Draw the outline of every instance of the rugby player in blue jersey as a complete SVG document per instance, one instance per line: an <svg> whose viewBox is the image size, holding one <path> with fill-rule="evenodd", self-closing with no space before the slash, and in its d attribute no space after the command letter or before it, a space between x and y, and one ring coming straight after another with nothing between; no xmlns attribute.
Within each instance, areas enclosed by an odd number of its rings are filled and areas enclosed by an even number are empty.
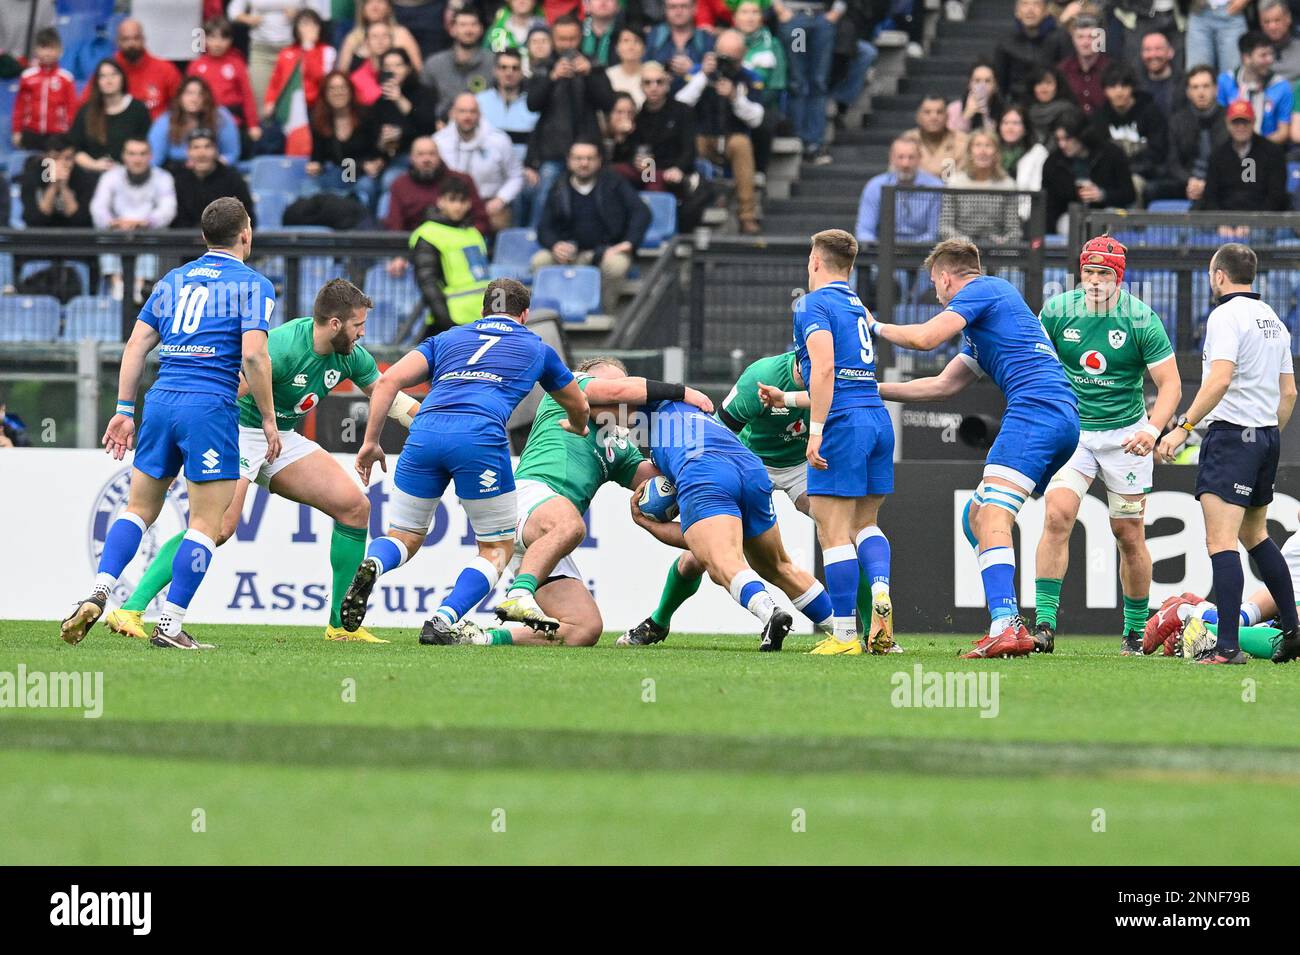
<svg viewBox="0 0 1300 955"><path fill-rule="evenodd" d="M163 506L167 490L183 467L187 483L189 526L173 560L172 584L150 641L156 646L185 649L205 648L182 629L183 617L210 563L225 512L232 500L240 471L237 396L241 367L259 411L270 463L281 451L274 409L267 334L275 300L272 283L244 263L251 251L252 229L247 211L236 198L220 198L207 205L200 220L207 253L171 272L158 283L143 307L124 350L120 368L117 408L101 441L117 461L135 447L128 505L107 532L93 589L61 624L61 637L71 645L80 642L105 609L107 599ZM147 353L159 342L160 374L145 398L138 443L135 424L135 401Z"/></svg>
<svg viewBox="0 0 1300 955"><path fill-rule="evenodd" d="M808 385L809 423L807 491L823 554L826 585L833 607L832 635L816 645L811 652L820 655L855 655L865 651L887 653L893 646L892 606L889 595L890 546L876 521L885 496L893 492L894 427L877 389L874 346L869 328L872 318L848 282L858 249L852 234L834 228L814 234L807 266L808 292L794 304L794 339L802 378ZM865 643L859 639L855 614L860 576L871 579L872 615Z"/></svg>
<svg viewBox="0 0 1300 955"><path fill-rule="evenodd" d="M1043 493L1050 478L1069 460L1078 443L1080 426L1075 395L1041 323L1014 286L1002 279L984 274L975 244L954 238L937 244L925 262L943 311L922 325L873 324L872 334L901 347L928 351L961 334L964 346L938 376L879 386L882 397L896 402L945 400L985 373L1002 391L1007 401L1001 427L988 455L981 484L966 508L963 523L969 541L977 550L991 624L987 635L978 640L966 658L1019 656L1033 652L1036 642L1021 619L1016 593L1012 531L1018 513L1030 493Z"/></svg>
<svg viewBox="0 0 1300 955"><path fill-rule="evenodd" d="M579 435L587 434L589 405L580 387L555 351L525 327L530 300L528 289L513 279L495 279L484 290L483 318L429 338L383 373L372 394L366 436L355 461L357 471L367 486L374 463L386 471L386 459L378 440L390 407L398 391L428 380L432 388L418 410L394 472L388 535L372 541L344 599L341 614L344 630L354 631L361 625L376 578L408 561L424 542L442 494L451 480L477 538L479 556L461 571L450 594L421 629L421 644L457 644L457 621L489 595L513 556L518 507L505 422L519 403L537 383L557 401L568 416L560 425ZM537 581L517 576L507 595L513 618L541 631L556 632L560 621L545 614L533 597Z"/></svg>
<svg viewBox="0 0 1300 955"><path fill-rule="evenodd" d="M764 463L716 418L681 400L666 400L645 404L647 414L631 432L631 440L650 449L653 464L675 487L681 522L655 522L643 515L637 506L640 488L632 494L632 519L663 543L690 551L715 583L727 590L736 602L754 615L763 627L759 651L779 652L794 622L790 614L776 605L763 580L774 582L813 623L825 626L831 614L831 600L819 583L791 560L783 545L772 502L773 485Z"/></svg>

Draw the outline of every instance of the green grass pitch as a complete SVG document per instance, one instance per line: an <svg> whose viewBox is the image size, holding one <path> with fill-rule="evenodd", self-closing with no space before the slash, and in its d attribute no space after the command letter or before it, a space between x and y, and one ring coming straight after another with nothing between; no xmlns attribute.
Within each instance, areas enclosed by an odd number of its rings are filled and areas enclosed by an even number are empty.
<svg viewBox="0 0 1300 955"><path fill-rule="evenodd" d="M1290 820L1300 778L1300 666L1203 667L1160 658L1120 659L1117 639L1060 639L1055 656L1003 661L958 661L958 638L903 634L904 656L836 658L808 657L811 637L791 638L782 654L758 654L755 638L672 635L664 645L636 650L615 648L610 634L595 649L420 647L411 632L378 631L396 642L387 646L328 644L317 627L194 627L220 649L194 654L157 650L97 628L79 648L61 644L55 623L0 621L0 671L103 671L104 714L91 720L72 710L0 709L0 864L438 863L1291 864L1300 853L1300 829ZM997 717L983 719L978 708L896 708L894 673L929 669L999 673ZM1251 823L1221 826L1225 811Z"/></svg>

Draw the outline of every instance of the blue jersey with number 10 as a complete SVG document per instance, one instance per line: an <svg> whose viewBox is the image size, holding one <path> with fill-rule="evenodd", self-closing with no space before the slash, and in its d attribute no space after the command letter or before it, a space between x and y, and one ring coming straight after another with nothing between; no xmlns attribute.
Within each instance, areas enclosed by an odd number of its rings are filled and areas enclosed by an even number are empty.
<svg viewBox="0 0 1300 955"><path fill-rule="evenodd" d="M801 297L794 305L794 340L804 382L810 381L811 364L807 346L808 337L815 332L824 330L832 333L834 344L835 384L830 412L882 406L876 379L874 344L870 334L867 309L845 281L831 283Z"/></svg>
<svg viewBox="0 0 1300 955"><path fill-rule="evenodd" d="M416 349L428 360L431 391L423 401L412 426L411 431L437 427L440 415L450 414L484 416L503 428L514 409L537 383L548 392L560 390L573 380L573 375L552 348L511 317L489 316L468 325L459 326L425 340Z"/></svg>
<svg viewBox="0 0 1300 955"><path fill-rule="evenodd" d="M160 390L228 396L233 401L237 392L242 358L242 333L253 330L267 331L275 303L274 289L270 281L236 257L226 252L209 251L199 258L170 272L157 284L137 317L160 333L161 343L159 347L160 371L154 387Z"/></svg>

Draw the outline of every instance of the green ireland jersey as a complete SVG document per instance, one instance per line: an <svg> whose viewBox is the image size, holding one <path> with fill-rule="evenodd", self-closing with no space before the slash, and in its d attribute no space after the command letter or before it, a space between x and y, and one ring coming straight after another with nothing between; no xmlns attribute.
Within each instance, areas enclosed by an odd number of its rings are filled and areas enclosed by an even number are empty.
<svg viewBox="0 0 1300 955"><path fill-rule="evenodd" d="M313 318L305 317L287 322L271 330L267 339L271 364L273 400L279 431L293 430L301 419L318 404L321 398L346 378L361 388L367 387L380 376L374 357L358 342L349 355L333 353L323 356L316 353L313 346ZM261 417L252 394L239 398L239 424L246 427L261 428Z"/></svg>
<svg viewBox="0 0 1300 955"><path fill-rule="evenodd" d="M1044 306L1039 319L1056 349L1077 399L1082 430L1103 431L1126 427L1145 419L1144 376L1148 368L1169 358L1173 353L1165 328L1154 312L1138 299L1121 290L1115 306L1104 314L1088 312L1084 289L1077 289L1052 297Z"/></svg>
<svg viewBox="0 0 1300 955"><path fill-rule="evenodd" d="M558 494L572 502L580 513L585 513L602 484L610 480L628 488L634 487L636 471L644 458L638 449L625 439L610 437L602 439L599 428L592 424L586 437L579 437L564 430L560 423L567 418L567 412L548 394L539 405L528 440L515 472L516 480L531 479L545 484ZM579 373L575 376L580 388L586 389L593 376Z"/></svg>
<svg viewBox="0 0 1300 955"><path fill-rule="evenodd" d="M786 392L803 390L794 378L795 352L760 359L748 366L722 404L718 418L734 430L736 423L745 425L738 433L741 442L752 451L769 467L784 468L805 463L808 436L809 410L793 408L765 408L758 396L758 383L775 386Z"/></svg>

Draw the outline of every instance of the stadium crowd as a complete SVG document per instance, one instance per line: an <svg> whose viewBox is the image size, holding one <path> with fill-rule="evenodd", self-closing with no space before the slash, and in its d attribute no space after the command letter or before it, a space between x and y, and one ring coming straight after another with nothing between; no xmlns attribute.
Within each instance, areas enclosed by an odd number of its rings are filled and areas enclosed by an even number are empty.
<svg viewBox="0 0 1300 955"><path fill-rule="evenodd" d="M1044 193L1048 232L1063 233L1069 204L1126 209L1284 211L1292 208L1288 185L1288 151L1300 154L1300 112L1291 105L1300 91L1300 38L1287 0L1114 0L1106 3L1017 0L1005 36L971 65L964 95L950 104L933 95L920 98L915 126L891 145L888 169L870 179L862 191L855 233L860 242L877 242L882 188L890 184L947 188L946 193L897 193L894 229L899 240L922 242L961 236L985 245L1022 240L1028 228L1029 203L1022 198L995 196L990 190L1024 190ZM977 196L962 197L957 190L984 190Z"/></svg>
<svg viewBox="0 0 1300 955"><path fill-rule="evenodd" d="M690 230L734 192L735 228L747 235L761 232L759 197L775 136L797 136L807 162L828 164L827 132L862 93L877 52L870 39L883 28L907 30L910 55L921 56L922 0L505 0L301 0L206 0L201 41L187 62L151 53L145 23L127 13L90 63L85 49L69 52L54 25L55 4L39 4L29 55L0 55L0 74L20 77L12 115L12 147L31 153L21 172L22 222L31 227L193 228L197 211L218 195L237 196L268 223L415 232L429 220L490 250L497 232L514 225L536 231L541 243L532 264L590 263L601 268L604 307L611 308L646 229L647 213L636 193L661 193L673 197L677 232ZM258 210L268 199L246 182L250 162L262 156L298 157L302 172L283 206ZM449 220L438 199L451 183L461 183L468 198L465 217ZM409 263L399 257L388 268L397 276ZM0 37L18 51L25 36Z"/></svg>

